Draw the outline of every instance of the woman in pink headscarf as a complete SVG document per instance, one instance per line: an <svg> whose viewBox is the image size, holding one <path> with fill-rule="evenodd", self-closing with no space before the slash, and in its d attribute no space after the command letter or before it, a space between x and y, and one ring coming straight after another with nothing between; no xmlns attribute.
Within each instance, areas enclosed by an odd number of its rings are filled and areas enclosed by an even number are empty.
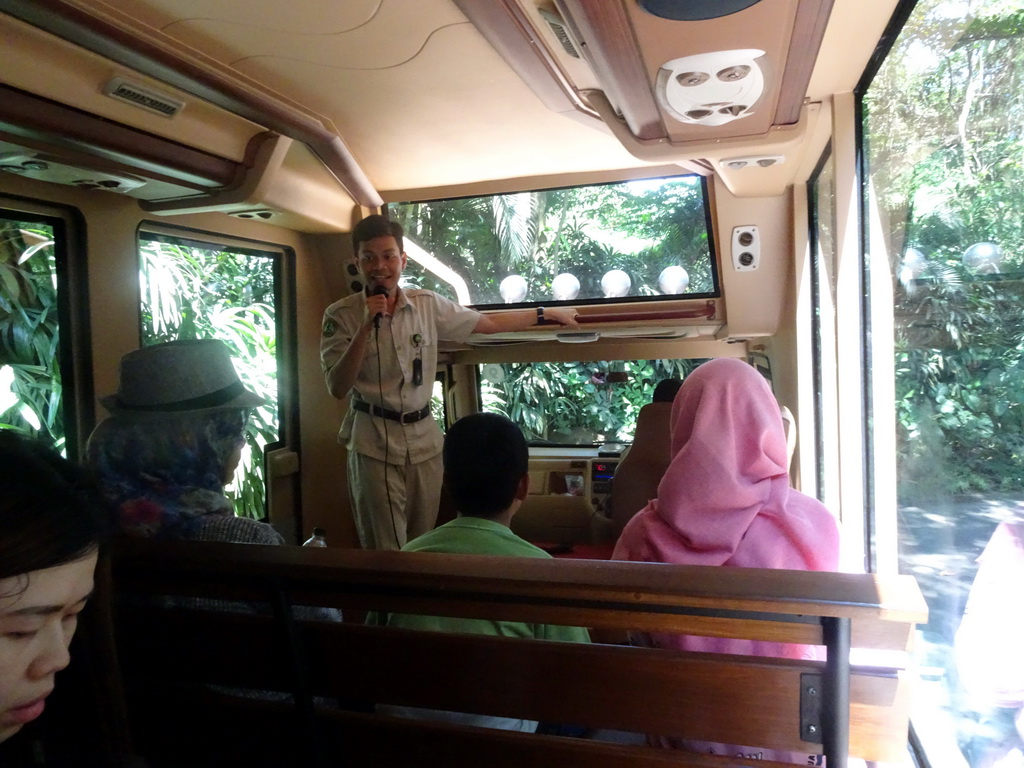
<svg viewBox="0 0 1024 768"><path fill-rule="evenodd" d="M835 571L839 562L839 535L835 519L820 502L789 487L786 439L779 407L765 379L753 367L736 359L719 359L703 364L686 378L672 405L671 461L658 487L658 496L629 521L616 545L612 559L676 564ZM647 639L656 646L684 650L804 658L814 658L814 647L749 640L656 634ZM820 756L741 746L688 742L660 737L656 741L664 746L817 766Z"/></svg>

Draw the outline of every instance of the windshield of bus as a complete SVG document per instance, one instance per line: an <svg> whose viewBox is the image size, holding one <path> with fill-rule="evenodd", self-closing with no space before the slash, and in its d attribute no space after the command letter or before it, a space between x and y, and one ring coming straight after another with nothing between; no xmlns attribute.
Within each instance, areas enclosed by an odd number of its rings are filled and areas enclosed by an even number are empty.
<svg viewBox="0 0 1024 768"><path fill-rule="evenodd" d="M461 303L482 307L528 306L539 303L586 303L707 297L719 295L710 240L705 189L701 177L683 177L470 198L388 205L389 216L404 226L409 261L403 276L403 286L428 288Z"/></svg>

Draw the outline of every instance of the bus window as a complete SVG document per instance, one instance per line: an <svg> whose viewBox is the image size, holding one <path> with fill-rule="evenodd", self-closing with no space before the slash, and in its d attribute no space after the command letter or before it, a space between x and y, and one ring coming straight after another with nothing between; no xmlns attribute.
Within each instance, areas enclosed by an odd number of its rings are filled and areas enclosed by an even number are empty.
<svg viewBox="0 0 1024 768"><path fill-rule="evenodd" d="M896 508L900 567L917 578L929 604L930 616L918 645L922 678L913 715L914 728L932 766L1024 766L1024 617L1019 596L1024 583L1024 335L1024 255L1019 224L1024 216L1024 146L1019 135L1024 104L1024 43L1019 2L924 0L918 3L863 98L867 172L865 188L866 284L870 287L869 332L872 377L874 505L877 516ZM886 475L885 465L897 467L895 478Z"/></svg>
<svg viewBox="0 0 1024 768"><path fill-rule="evenodd" d="M810 184L809 202L812 219L811 273L813 353L815 445L838 446L838 390L836 370L838 358L836 314L837 296L837 269L835 203L835 156L829 150ZM830 510L840 509L837 457L835 451L819 451L815 461L813 476L816 480L816 495ZM809 484L805 484L804 491L811 493Z"/></svg>
<svg viewBox="0 0 1024 768"><path fill-rule="evenodd" d="M219 338L228 344L242 383L266 399L267 405L254 409L249 419L246 450L232 482L225 490L239 516L263 518L265 514L264 454L268 445L281 440L279 418L278 343L275 259L279 253L234 249L172 237L144 233L139 236L142 334L143 345L176 339L197 338Z"/></svg>
<svg viewBox="0 0 1024 768"><path fill-rule="evenodd" d="M431 289L461 303L482 307L564 302L577 304L646 298L698 298L718 295L718 284L709 240L704 185L699 177L682 177L419 203L389 205L390 215L405 227L409 260L404 277L406 285Z"/></svg>
<svg viewBox="0 0 1024 768"><path fill-rule="evenodd" d="M536 445L593 446L611 442L632 442L638 411L651 400L656 383L667 378L683 378L704 360L653 360L486 364L479 367L480 399L484 410L502 413L517 423L531 443Z"/></svg>
<svg viewBox="0 0 1024 768"><path fill-rule="evenodd" d="M0 429L12 429L41 437L63 453L76 456L76 421L72 402L67 399L74 381L71 338L72 310L69 302L66 223L62 216L36 216L20 211L0 211ZM88 350L79 348L79 353L87 358Z"/></svg>
<svg viewBox="0 0 1024 768"><path fill-rule="evenodd" d="M445 395L448 378L446 373L442 371L438 371L433 385L430 403L431 413L435 421L443 431L447 431L448 423L446 401Z"/></svg>

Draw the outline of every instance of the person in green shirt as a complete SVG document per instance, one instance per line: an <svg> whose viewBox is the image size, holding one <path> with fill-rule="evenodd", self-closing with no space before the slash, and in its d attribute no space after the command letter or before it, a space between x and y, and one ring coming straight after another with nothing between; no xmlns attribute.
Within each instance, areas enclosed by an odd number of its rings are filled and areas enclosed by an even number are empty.
<svg viewBox="0 0 1024 768"><path fill-rule="evenodd" d="M401 551L550 558L549 554L513 533L509 527L513 517L527 495L529 486L527 444L519 428L505 416L488 413L478 413L461 418L446 433L443 451L444 479L459 515L453 520L408 542ZM391 614L386 617L386 626L427 631L454 632L572 642L591 642L586 628L469 618ZM488 727L532 732L538 727L535 721L392 706L377 708L390 714L450 721Z"/></svg>

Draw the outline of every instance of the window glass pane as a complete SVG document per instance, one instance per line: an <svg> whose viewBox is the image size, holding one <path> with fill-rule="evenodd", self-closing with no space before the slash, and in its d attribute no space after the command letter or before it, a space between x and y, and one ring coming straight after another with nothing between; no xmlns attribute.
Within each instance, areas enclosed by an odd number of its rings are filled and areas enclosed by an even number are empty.
<svg viewBox="0 0 1024 768"><path fill-rule="evenodd" d="M598 361L557 363L492 363L480 366L481 400L484 410L504 414L517 423L531 443L547 445L598 445L610 442L631 442L640 408L651 401L655 386L663 379L674 378L682 379L704 360L683 360Z"/></svg>
<svg viewBox="0 0 1024 768"><path fill-rule="evenodd" d="M893 440L898 470L897 493L901 568L916 576L929 603L930 617L919 644L922 675L913 720L933 766L1024 766L1024 617L1020 595L1024 574L1024 265L1020 226L1024 216L1024 144L1024 42L1021 3L1002 0L921 0L865 97L865 139L868 151L867 219L873 305L892 304L892 334L872 328L874 359L885 353L894 359L894 404L874 403L874 408L895 407L896 435L874 435L876 447ZM889 278L881 291L877 270L887 270Z"/></svg>
<svg viewBox="0 0 1024 768"><path fill-rule="evenodd" d="M63 452L65 440L63 412L57 270L54 228L49 224L28 221L0 215L0 429L11 429L42 437Z"/></svg>
<svg viewBox="0 0 1024 768"><path fill-rule="evenodd" d="M836 222L835 213L835 161L831 151L813 182L810 200L812 213L812 295L815 392L815 424L816 444L820 446L838 446L838 385L836 377L837 358L836 289L837 256L835 241ZM817 458L817 496L831 509L839 509L837 451L819 451Z"/></svg>
<svg viewBox="0 0 1024 768"><path fill-rule="evenodd" d="M619 298L701 296L716 295L718 290L708 237L703 184L698 176L451 200L390 205L388 214L405 228L409 258L403 285L432 289L461 303L479 306L566 301L581 303ZM441 266L433 269L431 255Z"/></svg>
<svg viewBox="0 0 1024 768"><path fill-rule="evenodd" d="M279 440L277 339L274 253L224 250L219 248L171 238L143 235L140 239L140 278L142 301L142 340L144 345L177 339L216 338L224 341L230 349L235 367L245 386L265 398L268 403L253 410L248 423L247 446L232 483L225 490L239 516L265 517L265 492L263 458L266 446Z"/></svg>
<svg viewBox="0 0 1024 768"><path fill-rule="evenodd" d="M446 431L447 425L447 421L445 417L445 384L447 377L443 374L439 373L433 384L432 393L430 403L431 413L435 421L440 427L442 431Z"/></svg>

